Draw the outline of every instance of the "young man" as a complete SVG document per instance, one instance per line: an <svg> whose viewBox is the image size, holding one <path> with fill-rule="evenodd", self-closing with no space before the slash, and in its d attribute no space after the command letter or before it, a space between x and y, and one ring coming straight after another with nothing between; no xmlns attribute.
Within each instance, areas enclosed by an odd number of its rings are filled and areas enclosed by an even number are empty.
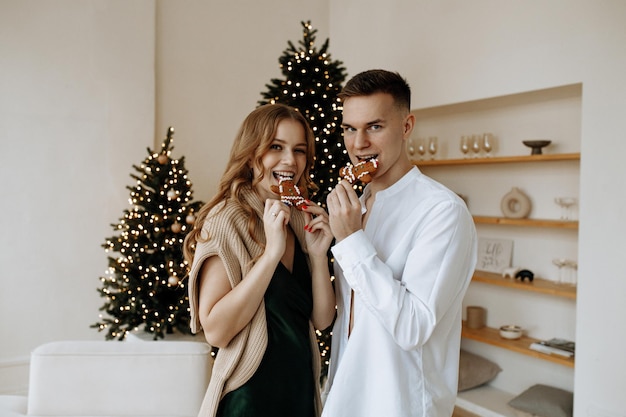
<svg viewBox="0 0 626 417"><path fill-rule="evenodd" d="M373 158L378 159L378 168L360 199L347 181L340 182L328 197L329 222L337 243L331 248L335 259L335 267L338 314L333 331L332 351L327 389L328 393L323 412L323 417L408 417L448 417L452 415L457 389L462 309L462 300L470 281L476 262L476 234L472 218L463 202L456 194L421 173L408 159L405 148L415 124L415 118L410 112L410 87L399 74L382 70L371 70L358 74L347 83L342 92L344 143L353 163Z"/></svg>

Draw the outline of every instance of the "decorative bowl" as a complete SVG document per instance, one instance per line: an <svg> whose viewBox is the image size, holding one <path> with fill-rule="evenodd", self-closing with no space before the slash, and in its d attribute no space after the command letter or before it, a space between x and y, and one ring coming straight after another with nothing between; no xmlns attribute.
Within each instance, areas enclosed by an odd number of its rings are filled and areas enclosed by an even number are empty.
<svg viewBox="0 0 626 417"><path fill-rule="evenodd" d="M532 149L531 154L532 155L538 155L542 154L542 148L547 146L551 144L551 140L525 140L521 142L526 146Z"/></svg>
<svg viewBox="0 0 626 417"><path fill-rule="evenodd" d="M516 325L504 325L499 328L499 333L502 338L509 339L513 340L521 338L523 332L521 327Z"/></svg>

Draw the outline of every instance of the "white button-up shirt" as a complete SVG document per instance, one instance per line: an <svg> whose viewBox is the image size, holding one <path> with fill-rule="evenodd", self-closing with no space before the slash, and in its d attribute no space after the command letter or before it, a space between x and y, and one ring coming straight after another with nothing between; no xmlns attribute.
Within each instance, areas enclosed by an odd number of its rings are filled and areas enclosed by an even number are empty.
<svg viewBox="0 0 626 417"><path fill-rule="evenodd" d="M335 267L338 314L333 330L329 376L326 386L327 395L322 417L450 417L453 411L457 388L462 310L462 299L469 284L476 262L476 233L472 218L462 200L455 194L414 167L394 185L377 193L364 230L357 231L334 246ZM354 290L353 327L348 339L351 291ZM367 186L361 199L363 204L369 194Z"/></svg>

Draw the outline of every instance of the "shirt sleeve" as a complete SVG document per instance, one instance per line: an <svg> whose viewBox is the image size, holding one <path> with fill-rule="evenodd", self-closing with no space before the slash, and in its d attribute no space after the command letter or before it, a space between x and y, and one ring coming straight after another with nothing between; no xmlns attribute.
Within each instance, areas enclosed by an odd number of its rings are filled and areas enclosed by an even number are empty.
<svg viewBox="0 0 626 417"><path fill-rule="evenodd" d="M387 241L382 245L398 245L389 252L387 263L381 260L374 245L363 230L359 230L335 245L331 250L341 268L346 281L401 348L407 350L421 346L427 341L440 319L447 314L452 306L460 303L471 278L476 262L476 236L473 221L466 208L457 203L443 202L433 207L414 222L411 229L406 231L406 236L393 242Z"/></svg>

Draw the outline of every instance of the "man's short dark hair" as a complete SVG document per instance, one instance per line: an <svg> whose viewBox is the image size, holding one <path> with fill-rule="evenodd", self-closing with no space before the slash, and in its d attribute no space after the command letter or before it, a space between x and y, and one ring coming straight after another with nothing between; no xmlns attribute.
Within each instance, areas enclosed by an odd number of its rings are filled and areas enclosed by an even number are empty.
<svg viewBox="0 0 626 417"><path fill-rule="evenodd" d="M411 108L410 105L411 95L410 87L405 79L399 73L378 69L373 69L362 72L356 75L349 80L337 96L343 101L350 97L367 96L379 93L386 93L391 95L397 105L404 108L409 112Z"/></svg>

